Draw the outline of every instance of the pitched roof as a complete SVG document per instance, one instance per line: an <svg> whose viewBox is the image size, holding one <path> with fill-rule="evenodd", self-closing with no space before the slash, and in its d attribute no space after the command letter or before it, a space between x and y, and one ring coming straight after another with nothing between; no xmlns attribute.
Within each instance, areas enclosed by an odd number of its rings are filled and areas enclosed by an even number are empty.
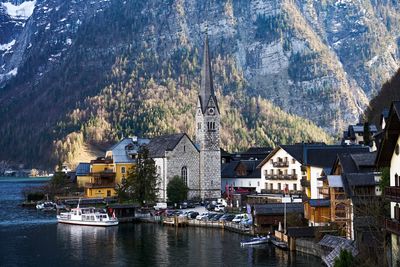
<svg viewBox="0 0 400 267"><path fill-rule="evenodd" d="M172 134L159 136L154 138L150 140L150 143L146 146L149 150L150 157L155 158L160 158L165 157L165 152L168 151L172 151L184 136L186 136L191 142L191 139L184 133L180 133L176 134Z"/></svg>
<svg viewBox="0 0 400 267"><path fill-rule="evenodd" d="M112 151L112 158L114 163L130 163L134 162L134 160L131 155L137 154L139 149L141 145L149 143L149 139L145 139L133 137L127 137L129 138L125 138L110 148L108 151Z"/></svg>
<svg viewBox="0 0 400 267"><path fill-rule="evenodd" d="M375 177L374 173L352 173L350 174L346 174L343 176L347 179L349 186L373 186L377 185L377 182L375 181Z"/></svg>
<svg viewBox="0 0 400 267"><path fill-rule="evenodd" d="M238 161L234 161L227 163L226 163L221 166L221 178L261 178L261 170L257 167L261 160L256 161L254 160L242 160ZM236 169L239 165L243 165L245 166L247 171L246 175L242 176L243 175L237 175Z"/></svg>
<svg viewBox="0 0 400 267"><path fill-rule="evenodd" d="M309 201L309 205L312 207L330 207L330 199L310 199Z"/></svg>
<svg viewBox="0 0 400 267"><path fill-rule="evenodd" d="M377 153L375 152L370 153L370 152L368 153L364 153L352 154L350 155L358 168L360 170L361 167L374 167L375 165L375 161Z"/></svg>
<svg viewBox="0 0 400 267"><path fill-rule="evenodd" d="M333 187L342 188L343 186L342 177L339 175L329 175L327 176L329 187Z"/></svg>
<svg viewBox="0 0 400 267"><path fill-rule="evenodd" d="M266 204L254 205L254 214L257 215L283 215L284 213L284 203L268 203ZM287 203L286 206L286 212L289 213L304 213L304 207L302 203Z"/></svg>
<svg viewBox="0 0 400 267"><path fill-rule="evenodd" d="M393 101L389 111L389 115L387 119L386 124L384 131L384 137L380 144L376 159L376 163L378 167L385 167L390 166L390 162L397 142L398 137L400 133L400 101Z"/></svg>
<svg viewBox="0 0 400 267"><path fill-rule="evenodd" d="M299 162L305 165L321 167L326 168L331 168L335 161L338 154L345 153L358 153L370 151L368 147L358 146L334 145L327 145L323 143L299 143L301 144L287 145L281 145L276 148L260 163L259 167L265 164L279 149L283 149L285 151Z"/></svg>
<svg viewBox="0 0 400 267"><path fill-rule="evenodd" d="M81 163L83 162L79 163L77 167L76 168L76 175L79 176L84 176L89 174L90 172L90 163Z"/></svg>
<svg viewBox="0 0 400 267"><path fill-rule="evenodd" d="M353 242L353 241L342 237L329 235L325 235L320 241L318 244L322 246L324 246L333 249L328 255L324 256L322 256L322 258L324 262L327 266L333 266L334 262L334 261L339 255L341 250L347 250L352 253L353 256L356 256L358 254L358 250L354 247Z"/></svg>

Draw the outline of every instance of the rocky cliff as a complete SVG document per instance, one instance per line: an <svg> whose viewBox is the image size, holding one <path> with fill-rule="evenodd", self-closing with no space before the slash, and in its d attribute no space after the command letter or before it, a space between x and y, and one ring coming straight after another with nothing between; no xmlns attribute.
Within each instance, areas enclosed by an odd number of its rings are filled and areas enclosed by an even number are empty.
<svg viewBox="0 0 400 267"><path fill-rule="evenodd" d="M192 92L198 88L203 32L208 31L216 82L228 114L237 114L230 119L239 125L229 133L225 133L224 145L232 149L238 148L231 140L247 140L241 146L254 143L255 131L261 143L291 142L303 139L316 140L322 136L316 130L305 134L303 117L335 135L348 123L356 121L370 98L379 90L381 86L398 68L400 23L400 6L397 1L338 0L312 1L242 0L208 1L192 0L124 1L120 0L66 1L56 0L2 1L0 9L0 118L3 124L0 133L4 137L0 143L5 148L0 154L1 158L10 157L16 160L25 160L33 153L40 151L49 158L51 154L47 152L50 146L57 146L56 151L64 155L73 149L67 139L80 143L89 141L97 144L114 140L127 133L150 135L177 130L191 131L192 122L186 122L185 126L176 127L177 118L189 112L190 103L184 108L159 103L151 98L166 90L164 95L176 95L176 101L196 101L179 96L178 92ZM250 103L257 111L262 106L280 110L281 116L264 115L273 119L266 124L249 109ZM138 110L150 103L157 112L143 112ZM277 137L272 129L286 133ZM294 133L293 122L301 124ZM168 117L162 122L155 120Z"/></svg>

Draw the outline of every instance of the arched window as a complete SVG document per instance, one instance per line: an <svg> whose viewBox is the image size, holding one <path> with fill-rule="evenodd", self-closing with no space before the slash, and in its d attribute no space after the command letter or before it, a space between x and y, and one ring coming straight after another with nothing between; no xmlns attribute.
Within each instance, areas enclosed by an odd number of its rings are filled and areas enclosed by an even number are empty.
<svg viewBox="0 0 400 267"><path fill-rule="evenodd" d="M183 168L182 166L181 172L181 176L183 181L185 185L188 185L187 176L187 168L185 165Z"/></svg>

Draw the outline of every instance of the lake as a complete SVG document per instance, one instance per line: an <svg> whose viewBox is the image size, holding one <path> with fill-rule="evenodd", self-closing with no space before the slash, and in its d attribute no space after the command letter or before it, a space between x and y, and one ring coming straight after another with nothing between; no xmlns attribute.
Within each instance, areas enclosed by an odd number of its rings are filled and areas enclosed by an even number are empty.
<svg viewBox="0 0 400 267"><path fill-rule="evenodd" d="M301 253L291 253L277 249L270 244L244 248L240 247L240 241L247 237L219 229L195 228L191 227L181 228L176 228L150 224L121 224L115 227L106 228L57 224L54 213L39 212L34 209L24 208L18 205L23 201L22 189L28 187L42 186L48 179L36 178L20 178L0 177L0 266L158 266L307 266L322 266L321 259Z"/></svg>

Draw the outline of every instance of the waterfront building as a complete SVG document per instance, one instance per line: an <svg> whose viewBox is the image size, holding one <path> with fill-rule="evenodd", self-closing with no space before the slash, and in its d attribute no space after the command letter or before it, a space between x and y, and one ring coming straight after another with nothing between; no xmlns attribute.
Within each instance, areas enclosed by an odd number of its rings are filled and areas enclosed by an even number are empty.
<svg viewBox="0 0 400 267"><path fill-rule="evenodd" d="M281 145L274 149L258 166L261 170L262 189L262 193L273 194L296 194L301 196L302 190L300 182L302 175L305 175L305 172L301 170L302 162L301 163L302 144L297 144L295 145Z"/></svg>
<svg viewBox="0 0 400 267"><path fill-rule="evenodd" d="M186 133L182 133L159 136L152 139L149 144L150 157L154 159L159 177L159 193L158 197L160 201L167 201L167 195L166 189L169 181L175 176L180 176L189 188L188 199L216 199L221 197L221 166L220 131L220 112L213 85L213 81L209 51L208 37L206 36L204 44L203 59L203 64L201 74L201 84L197 102L196 117L196 140L194 143Z"/></svg>
<svg viewBox="0 0 400 267"><path fill-rule="evenodd" d="M158 201L167 201L167 189L168 181L175 176L181 177L189 189L188 198L200 198L199 169L199 160L200 154L198 149L189 137L185 133L165 135L153 138L147 146L149 150L150 157L154 160L158 175Z"/></svg>
<svg viewBox="0 0 400 267"><path fill-rule="evenodd" d="M384 136L378 151L376 162L378 168L390 167L390 186L385 189L385 197L390 203L390 217L385 219L385 226L386 230L389 234L389 246L388 248L391 255L389 261L389 265L395 267L400 267L400 101L393 101L386 120L385 121Z"/></svg>
<svg viewBox="0 0 400 267"><path fill-rule="evenodd" d="M322 187L322 181L318 179L325 174L329 174L333 165L338 155L345 153L369 153L368 147L358 146L327 145L321 144L304 144L302 148L302 169L305 173L301 180L301 184L304 190L303 194L305 218L309 221L309 226L323 226L329 224L331 218L330 211L330 202L329 197L321 194L319 188Z"/></svg>
<svg viewBox="0 0 400 267"><path fill-rule="evenodd" d="M199 191L201 199L214 198L221 198L221 162L220 139L220 112L218 102L214 90L211 63L209 52L208 35L206 34L203 53L203 63L201 75L201 83L200 90L197 102L196 119L196 144L198 145L200 153L199 168Z"/></svg>
<svg viewBox="0 0 400 267"><path fill-rule="evenodd" d="M105 157L100 157L90 162L90 164L86 163L80 163L77 168L77 185L84 188L86 198L87 197L95 197L100 198L116 196L115 186L120 183L127 177L128 171L135 167L138 151L141 145L149 143L149 139L144 139L134 136L132 137L124 138L105 152Z"/></svg>
<svg viewBox="0 0 400 267"><path fill-rule="evenodd" d="M376 153L365 152L367 153L350 154L348 153L338 154L330 175L327 176L329 187L329 193L331 209L331 222L334 222L339 228L339 232L344 233L345 237L349 239L356 240L363 243L370 238L372 233L369 228L371 223L374 219L374 214L368 210L373 208L372 204L377 201L380 194L379 184L380 176L375 170L375 163Z"/></svg>
<svg viewBox="0 0 400 267"><path fill-rule="evenodd" d="M77 186L81 188L82 188L86 185L85 184L90 182L90 177L91 179L90 172L90 163L86 163L82 162L78 164L76 168L76 178Z"/></svg>
<svg viewBox="0 0 400 267"><path fill-rule="evenodd" d="M261 193L261 170L257 167L261 160L236 160L222 165L221 180L221 191L225 192L232 189L236 191L240 189L246 191L246 193Z"/></svg>

